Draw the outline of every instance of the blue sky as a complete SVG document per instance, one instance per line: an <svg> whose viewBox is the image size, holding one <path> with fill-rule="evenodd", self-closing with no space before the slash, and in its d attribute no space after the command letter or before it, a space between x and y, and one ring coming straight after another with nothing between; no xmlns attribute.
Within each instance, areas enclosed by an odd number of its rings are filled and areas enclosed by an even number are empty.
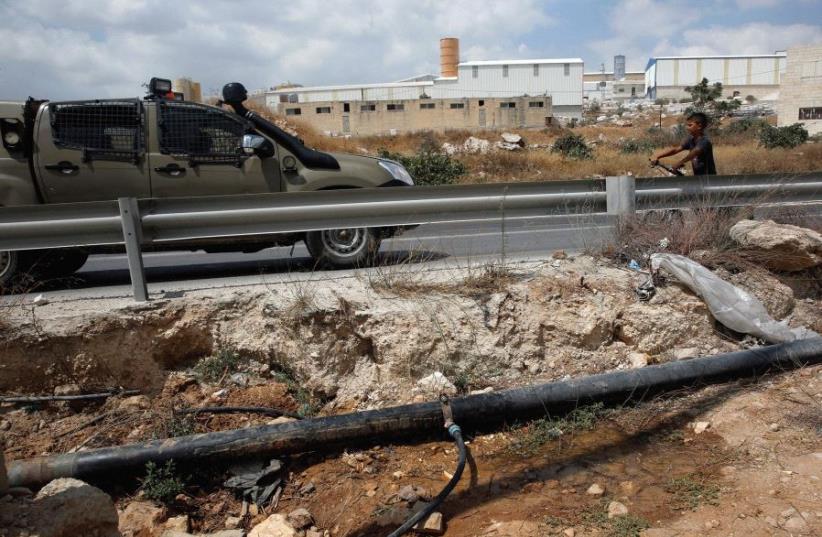
<svg viewBox="0 0 822 537"><path fill-rule="evenodd" d="M684 3L661 0L619 0L608 2L589 0L508 0L504 2L476 0L333 0L242 0L167 1L163 0L0 0L0 99L18 99L32 95L54 99L141 95L141 84L153 76L175 77L189 76L201 82L206 91L216 91L227 81L238 80L255 89L289 81L310 85L387 82L422 73L439 72L438 39L444 36L460 37L462 60L563 57L583 57L587 70L598 70L602 61L610 71L614 54L626 54L629 69L644 69L650 55L768 53L799 44L822 43L822 0L692 0Z"/></svg>

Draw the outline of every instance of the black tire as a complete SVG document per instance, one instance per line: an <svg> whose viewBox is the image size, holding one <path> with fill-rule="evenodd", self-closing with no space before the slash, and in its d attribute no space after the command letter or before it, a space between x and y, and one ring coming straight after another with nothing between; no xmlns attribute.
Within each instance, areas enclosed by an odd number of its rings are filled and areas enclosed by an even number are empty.
<svg viewBox="0 0 822 537"><path fill-rule="evenodd" d="M21 257L19 252L13 251L0 251L0 292L5 293L12 293L21 273Z"/></svg>
<svg viewBox="0 0 822 537"><path fill-rule="evenodd" d="M58 278L68 276L76 272L87 260L89 255L84 249L70 248L64 248L32 252L31 271L36 278L41 279L47 279Z"/></svg>
<svg viewBox="0 0 822 537"><path fill-rule="evenodd" d="M347 229L329 230L310 232L306 234L305 241L311 255L319 265L326 265L338 268L345 268L366 266L371 263L379 250L380 242L380 237L375 231L367 228L349 228Z"/></svg>

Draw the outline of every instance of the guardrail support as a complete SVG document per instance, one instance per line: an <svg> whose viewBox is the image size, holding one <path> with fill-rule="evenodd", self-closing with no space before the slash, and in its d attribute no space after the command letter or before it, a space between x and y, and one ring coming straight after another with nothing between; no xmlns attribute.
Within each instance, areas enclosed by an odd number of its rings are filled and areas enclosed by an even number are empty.
<svg viewBox="0 0 822 537"><path fill-rule="evenodd" d="M636 211L636 182L633 176L624 175L606 177L606 195L607 213L614 216L621 217L634 215Z"/></svg>
<svg viewBox="0 0 822 537"><path fill-rule="evenodd" d="M122 224L123 234L127 254L130 276L135 300L142 302L148 301L148 294L144 271L141 247L142 239L142 227L138 204L136 198L118 198L118 202Z"/></svg>

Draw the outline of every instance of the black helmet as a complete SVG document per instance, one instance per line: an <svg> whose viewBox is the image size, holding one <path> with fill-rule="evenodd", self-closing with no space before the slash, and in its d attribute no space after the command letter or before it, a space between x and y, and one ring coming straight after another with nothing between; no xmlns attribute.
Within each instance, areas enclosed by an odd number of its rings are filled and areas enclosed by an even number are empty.
<svg viewBox="0 0 822 537"><path fill-rule="evenodd" d="M238 82L232 82L225 85L222 90L223 101L230 104L235 103L243 103L247 98L247 92L244 86Z"/></svg>

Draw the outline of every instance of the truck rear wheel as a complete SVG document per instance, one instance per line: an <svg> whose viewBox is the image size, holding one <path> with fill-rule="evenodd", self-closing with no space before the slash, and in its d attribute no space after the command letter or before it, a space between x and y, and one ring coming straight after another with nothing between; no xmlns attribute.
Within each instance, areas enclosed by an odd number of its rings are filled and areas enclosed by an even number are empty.
<svg viewBox="0 0 822 537"><path fill-rule="evenodd" d="M343 268L365 266L371 262L379 250L380 238L373 230L366 228L346 228L348 229L326 230L306 233L305 242L311 255L318 263L330 265L337 268Z"/></svg>

